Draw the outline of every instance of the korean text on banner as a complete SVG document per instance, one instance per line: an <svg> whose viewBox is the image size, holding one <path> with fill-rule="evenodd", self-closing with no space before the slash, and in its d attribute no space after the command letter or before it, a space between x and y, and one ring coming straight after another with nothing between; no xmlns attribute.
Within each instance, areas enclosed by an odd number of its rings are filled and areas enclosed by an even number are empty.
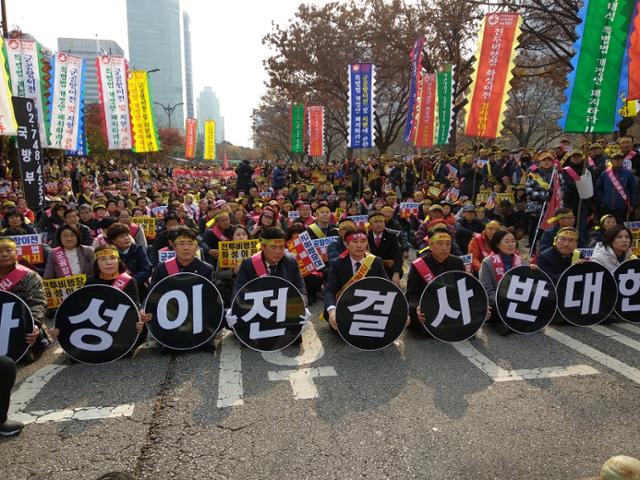
<svg viewBox="0 0 640 480"><path fill-rule="evenodd" d="M44 251L42 241L42 236L39 234L31 234L27 235L11 236L11 237L16 243L16 251L18 259L23 259L34 265L44 263Z"/></svg>
<svg viewBox="0 0 640 480"><path fill-rule="evenodd" d="M195 159L196 136L197 130L197 122L195 118L187 118L185 128L185 159Z"/></svg>
<svg viewBox="0 0 640 480"><path fill-rule="evenodd" d="M82 133L84 129L84 113L83 100L84 78L84 61L82 57L59 52L52 57L52 88L50 114L50 127L49 148L68 150L74 152L82 148Z"/></svg>
<svg viewBox="0 0 640 480"><path fill-rule="evenodd" d="M424 37L421 35L416 41L410 55L411 59L411 64L410 83L408 104L407 117L404 133L404 142L409 144L413 127L415 112L414 112L416 104L418 85L420 74L422 68Z"/></svg>
<svg viewBox="0 0 640 480"><path fill-rule="evenodd" d="M374 120L374 102L375 68L373 64L365 63L353 64L348 67L349 93L348 113L349 117L348 140L347 145L352 148L371 148L373 144Z"/></svg>
<svg viewBox="0 0 640 480"><path fill-rule="evenodd" d="M206 120L204 123L205 136L204 145L204 160L208 160L213 161L215 158L215 120Z"/></svg>
<svg viewBox="0 0 640 480"><path fill-rule="evenodd" d="M324 106L311 106L307 108L308 113L309 135L308 155L314 157L319 157L324 155Z"/></svg>
<svg viewBox="0 0 640 480"><path fill-rule="evenodd" d="M138 217L132 217L131 220L134 224L136 224L143 229L146 238L150 240L155 239L156 236L157 220L156 218L148 216L140 216Z"/></svg>
<svg viewBox="0 0 640 480"><path fill-rule="evenodd" d="M47 302L47 308L51 309L59 307L67 296L84 286L87 279L85 274L61 278L43 280Z"/></svg>
<svg viewBox="0 0 640 480"><path fill-rule="evenodd" d="M156 127L148 81L148 75L146 71L142 70L128 71L128 88L130 107L131 121L133 144L133 151L137 153L143 153L160 151L160 144Z"/></svg>
<svg viewBox="0 0 640 480"><path fill-rule="evenodd" d="M292 103L290 109L291 124L290 125L291 132L290 145L290 151L293 153L304 153L304 143L305 121L305 107L304 103Z"/></svg>
<svg viewBox="0 0 640 480"><path fill-rule="evenodd" d="M453 65L449 64L445 64L440 67L437 74L437 126L436 139L435 143L438 145L444 145L448 143L453 129L452 119L453 115Z"/></svg>
<svg viewBox="0 0 640 480"><path fill-rule="evenodd" d="M493 139L498 137L504 120L504 114L509 94L515 55L522 18L516 13L503 12L486 14L481 25L476 54L469 101L466 112L465 127L465 135Z"/></svg>
<svg viewBox="0 0 640 480"><path fill-rule="evenodd" d="M421 83L419 90L419 106L416 110L416 117L414 121L415 129L414 143L416 147L430 147L434 145L434 137L436 133L437 76L434 72L433 74L425 74L422 76Z"/></svg>
<svg viewBox="0 0 640 480"><path fill-rule="evenodd" d="M295 256L302 276L305 277L313 272L324 268L325 264L322 259L320 253L314 245L312 240L307 232L303 232L290 240L287 244L287 250Z"/></svg>
<svg viewBox="0 0 640 480"><path fill-rule="evenodd" d="M222 241L218 243L219 255L218 260L220 268L232 268L239 264L259 251L259 240L254 239L252 240Z"/></svg>
<svg viewBox="0 0 640 480"><path fill-rule="evenodd" d="M577 28L578 38L574 45L575 54L571 62L573 68L568 77L568 87L565 93L566 100L562 107L563 115L558 122L565 132L580 133L610 133L617 129L616 125L621 120L620 111L625 93L620 99L619 90L621 78L626 79L627 66L624 60L629 29L636 2L636 0L617 0L613 2L606 0L586 0L578 15L581 22Z"/></svg>
<svg viewBox="0 0 640 480"><path fill-rule="evenodd" d="M16 139L22 186L27 204L36 213L45 207L45 186L43 156L40 141L40 133L38 123L38 118L34 100L21 97L13 97L12 101L18 126Z"/></svg>
<svg viewBox="0 0 640 480"><path fill-rule="evenodd" d="M128 150L132 148L132 139L127 81L128 67L126 59L120 56L102 55L96 59L99 98L102 109L103 130L107 141L109 150L119 149Z"/></svg>
<svg viewBox="0 0 640 480"><path fill-rule="evenodd" d="M19 39L8 39L5 44L13 97L33 98L37 112L40 142L42 147L48 147L49 128L48 121L48 107L47 103L48 93L45 88L41 75L43 64L39 45L35 40Z"/></svg>

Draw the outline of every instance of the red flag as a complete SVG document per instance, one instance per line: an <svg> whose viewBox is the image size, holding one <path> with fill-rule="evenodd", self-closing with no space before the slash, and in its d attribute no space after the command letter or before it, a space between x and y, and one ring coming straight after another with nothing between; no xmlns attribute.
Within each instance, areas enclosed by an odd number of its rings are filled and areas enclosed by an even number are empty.
<svg viewBox="0 0 640 480"><path fill-rule="evenodd" d="M640 8L637 5L632 25L632 31L630 35L628 53L629 62L628 67L628 89L627 100L640 100L640 17Z"/></svg>
<svg viewBox="0 0 640 480"><path fill-rule="evenodd" d="M223 170L228 170L229 168L228 161L227 152L225 149L224 155L223 166Z"/></svg>
<svg viewBox="0 0 640 480"><path fill-rule="evenodd" d="M562 207L562 201L559 195L559 189L560 185L558 172L555 169L551 179L552 185L552 192L547 203L547 207L540 222L540 228L545 231L551 229L555 222L554 215L556 210Z"/></svg>

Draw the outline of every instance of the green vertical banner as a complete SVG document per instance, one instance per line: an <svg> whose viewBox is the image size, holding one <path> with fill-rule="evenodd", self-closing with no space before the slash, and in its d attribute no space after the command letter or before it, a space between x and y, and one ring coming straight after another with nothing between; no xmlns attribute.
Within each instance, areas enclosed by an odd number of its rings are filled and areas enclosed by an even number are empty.
<svg viewBox="0 0 640 480"><path fill-rule="evenodd" d="M448 144L452 129L453 91L453 68L451 64L444 64L438 69L437 76L437 96L438 120L436 140L436 145L443 145Z"/></svg>
<svg viewBox="0 0 640 480"><path fill-rule="evenodd" d="M575 54L571 62L573 69L568 78L568 87L565 92L566 100L562 107L563 115L558 123L565 132L578 133L612 133L620 119L619 111L622 106L622 100L618 93L621 75L624 69L624 60L631 21L635 6L636 0L586 0L579 13L580 23L577 29L578 38L574 45Z"/></svg>
<svg viewBox="0 0 640 480"><path fill-rule="evenodd" d="M305 107L304 103L294 103L291 104L291 134L290 151L293 153L304 153L304 143L305 121Z"/></svg>

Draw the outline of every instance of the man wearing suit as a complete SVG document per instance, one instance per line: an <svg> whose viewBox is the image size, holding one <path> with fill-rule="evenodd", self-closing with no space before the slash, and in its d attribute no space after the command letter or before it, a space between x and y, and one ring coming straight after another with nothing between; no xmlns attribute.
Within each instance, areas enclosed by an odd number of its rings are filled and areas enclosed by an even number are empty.
<svg viewBox="0 0 640 480"><path fill-rule="evenodd" d="M241 263L236 280L232 297L234 298L238 291L248 282L258 277L271 275L280 277L290 282L298 289L304 300L305 307L308 303L306 288L297 263L294 257L285 251L285 242L286 236L284 232L277 227L269 227L262 230L260 241L261 251Z"/></svg>
<svg viewBox="0 0 640 480"><path fill-rule="evenodd" d="M330 265L328 280L325 290L325 310L323 314L328 321L332 329L337 330L335 311L337 301L345 287L364 277L380 277L388 279L381 260L375 256L367 253L367 234L361 229L350 229L345 232L344 239L347 249L334 261Z"/></svg>
<svg viewBox="0 0 640 480"><path fill-rule="evenodd" d="M374 212L369 215L369 223L368 244L370 252L374 255L381 258L386 274L399 287L402 274L403 258L400 244L397 235L385 228L385 216L380 212Z"/></svg>

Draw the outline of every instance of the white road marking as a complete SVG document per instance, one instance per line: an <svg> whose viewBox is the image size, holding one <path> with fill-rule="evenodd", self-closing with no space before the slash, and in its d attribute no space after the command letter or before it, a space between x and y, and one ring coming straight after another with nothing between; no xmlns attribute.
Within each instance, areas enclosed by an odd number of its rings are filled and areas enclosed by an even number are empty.
<svg viewBox="0 0 640 480"><path fill-rule="evenodd" d="M307 368L291 370L269 371L268 376L270 381L277 381L288 380L293 390L295 400L318 398L318 391L314 383L313 378L333 376L337 376L336 370L332 367L314 367L312 368Z"/></svg>
<svg viewBox="0 0 640 480"><path fill-rule="evenodd" d="M239 342L231 332L229 332L222 338L219 370L217 407L222 408L243 405L243 392L242 371L241 350Z"/></svg>
<svg viewBox="0 0 640 480"><path fill-rule="evenodd" d="M587 365L574 365L566 367L546 367L529 369L513 370L506 369L499 366L480 352L468 342L451 344L456 350L473 364L490 377L495 382L499 382L561 377L579 375L588 375L600 373L599 371Z"/></svg>
<svg viewBox="0 0 640 480"><path fill-rule="evenodd" d="M615 325L615 326L633 333L638 334L640 335L640 326L634 324L626 323L620 323Z"/></svg>
<svg viewBox="0 0 640 480"><path fill-rule="evenodd" d="M325 352L314 326L310 321L305 326L302 331L302 353L294 357L284 355L282 351L274 352L262 352L263 359L275 365L296 367L311 364L322 358Z"/></svg>
<svg viewBox="0 0 640 480"><path fill-rule="evenodd" d="M92 420L131 416L134 410L135 404L124 404L113 407L91 407L73 408L58 410L35 411L25 412L27 406L38 394L47 383L57 374L69 366L67 365L49 364L39 370L24 381L12 396L9 411L9 417L26 424L37 423L58 422L72 420Z"/></svg>
<svg viewBox="0 0 640 480"><path fill-rule="evenodd" d="M635 350L640 352L640 341L635 340L619 333L614 330L600 325L590 327L590 329L606 337L616 341L629 347Z"/></svg>
<svg viewBox="0 0 640 480"><path fill-rule="evenodd" d="M617 372L636 383L640 384L640 370L630 366L583 343L553 328L549 327L545 329L544 334L568 347Z"/></svg>

